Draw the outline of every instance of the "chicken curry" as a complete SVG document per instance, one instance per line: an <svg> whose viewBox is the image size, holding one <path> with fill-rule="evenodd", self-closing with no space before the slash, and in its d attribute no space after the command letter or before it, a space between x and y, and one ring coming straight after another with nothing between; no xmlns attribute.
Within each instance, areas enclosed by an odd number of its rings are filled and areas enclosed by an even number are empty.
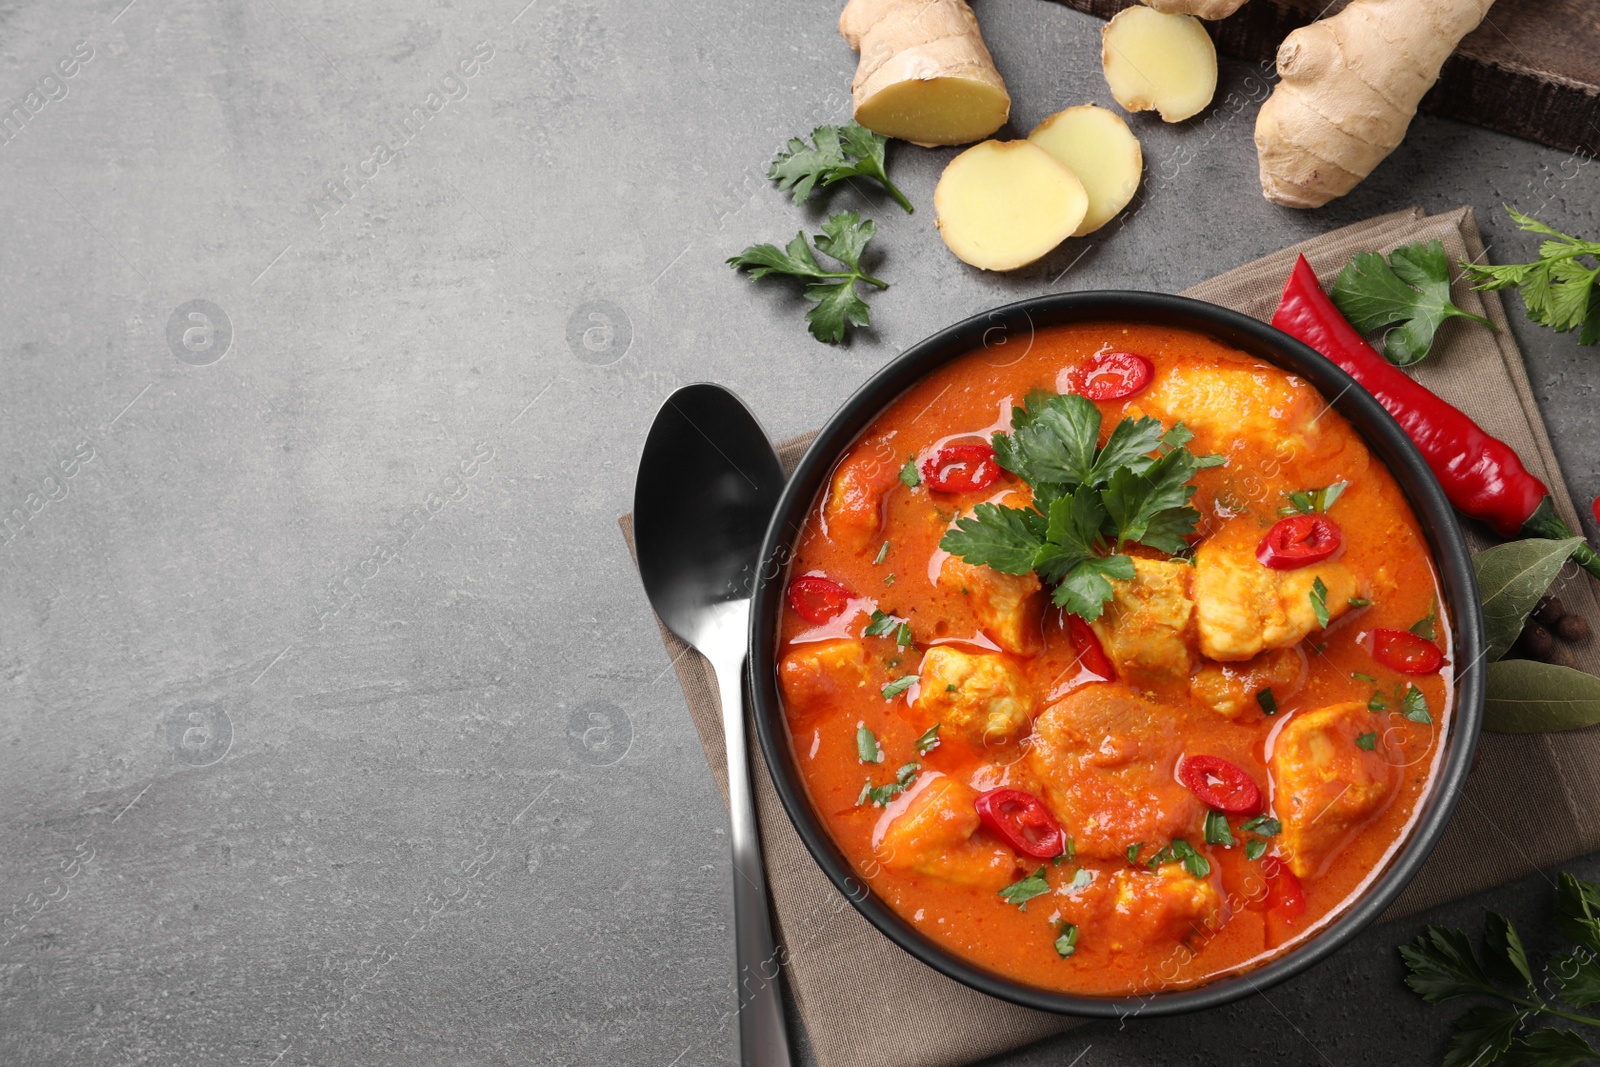
<svg viewBox="0 0 1600 1067"><path fill-rule="evenodd" d="M780 630L779 678L789 733L812 803L845 856L879 896L924 935L977 966L1037 987L1085 995L1134 995L1194 985L1262 962L1340 913L1398 850L1438 764L1452 704L1449 626L1427 545L1400 487L1348 423L1302 378L1182 329L1106 323L1041 330L1021 359L978 350L929 374L888 407L841 458L795 546Z"/></svg>

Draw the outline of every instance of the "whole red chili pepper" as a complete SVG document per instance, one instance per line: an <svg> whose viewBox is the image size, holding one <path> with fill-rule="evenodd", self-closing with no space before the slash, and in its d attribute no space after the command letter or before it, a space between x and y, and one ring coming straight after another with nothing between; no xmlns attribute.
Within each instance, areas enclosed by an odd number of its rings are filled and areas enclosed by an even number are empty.
<svg viewBox="0 0 1600 1067"><path fill-rule="evenodd" d="M1568 538L1575 535L1555 512L1548 488L1525 468L1514 450L1479 427L1473 420L1386 361L1353 328L1324 293L1310 265L1300 255L1288 280L1271 324L1308 345L1345 370L1393 416L1417 446L1456 509L1491 526L1502 537ZM1594 575L1600 578L1600 555L1586 544L1576 547L1572 557Z"/></svg>

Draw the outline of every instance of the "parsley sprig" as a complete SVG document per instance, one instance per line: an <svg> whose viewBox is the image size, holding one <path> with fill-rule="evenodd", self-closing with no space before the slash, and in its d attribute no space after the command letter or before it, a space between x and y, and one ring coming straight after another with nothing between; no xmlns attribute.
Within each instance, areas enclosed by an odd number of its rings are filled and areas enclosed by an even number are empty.
<svg viewBox="0 0 1600 1067"><path fill-rule="evenodd" d="M1463 317L1495 329L1487 319L1464 311L1450 301L1449 261L1440 240L1411 242L1393 250L1386 261L1378 252L1358 252L1339 273L1328 294L1347 320L1363 334L1393 326L1384 338L1383 353L1392 364L1405 366L1417 363L1427 355L1439 327L1450 317Z"/></svg>
<svg viewBox="0 0 1600 1067"><path fill-rule="evenodd" d="M1513 925L1498 913L1487 913L1481 955L1463 931L1430 925L1417 940L1399 949L1409 973L1405 982L1427 1002L1436 1004L1460 996L1491 997L1502 1006L1476 1006L1458 1019L1443 1062L1448 1067L1485 1067L1497 1061L1519 1067L1566 1067L1600 1057L1600 1053L1575 1031L1549 1028L1517 1034L1520 1025L1540 1014L1600 1028L1600 1020L1558 1007L1540 995L1529 958ZM1546 976L1567 1003L1581 1009L1600 1002L1600 886L1562 872L1557 895L1557 914L1561 932L1576 944L1573 950L1549 960L1545 967Z"/></svg>
<svg viewBox="0 0 1600 1067"><path fill-rule="evenodd" d="M940 541L940 548L973 564L1020 576L1034 570L1047 585L1054 585L1053 602L1090 622L1098 618L1113 592L1110 581L1134 578L1133 561L1121 551L1131 542L1145 545L1172 556L1183 554L1201 516L1188 502L1195 490L1189 481L1199 469L1225 463L1224 456L1195 457L1186 447L1194 435L1180 422L1167 430L1153 417L1124 418L1111 432L1104 446L1097 446L1102 417L1094 404L1082 396L1035 391L1027 396L1024 407L1014 408L1010 433L995 433L993 444L999 464L1032 486L1033 498L1030 508L978 504L972 516L959 519Z"/></svg>
<svg viewBox="0 0 1600 1067"><path fill-rule="evenodd" d="M820 126L813 131L811 145L800 138L790 138L786 149L772 163L768 176L778 184L780 190L790 191L795 204L805 203L813 191L853 177L864 177L878 182L908 214L914 211L912 204L887 176L886 167L887 138L852 122L842 126Z"/></svg>
<svg viewBox="0 0 1600 1067"><path fill-rule="evenodd" d="M860 258L877 230L874 222L862 219L855 210L832 214L822 225L823 233L815 236L815 250L843 264L846 269L824 269L802 230L783 250L770 243L750 246L726 262L735 269L746 269L753 281L772 275L809 279L803 294L816 305L806 314L810 332L819 340L831 344L842 341L849 326L869 326L871 309L855 288L857 281L884 290L889 284L863 271Z"/></svg>
<svg viewBox="0 0 1600 1067"><path fill-rule="evenodd" d="M1583 260L1600 260L1600 243L1584 241L1558 231L1507 206L1508 214L1520 228L1552 239L1542 242L1536 262L1517 264L1461 264L1480 290L1518 288L1530 319L1563 333L1582 326L1579 343L1590 346L1600 341L1600 298L1596 297L1600 266L1591 267Z"/></svg>

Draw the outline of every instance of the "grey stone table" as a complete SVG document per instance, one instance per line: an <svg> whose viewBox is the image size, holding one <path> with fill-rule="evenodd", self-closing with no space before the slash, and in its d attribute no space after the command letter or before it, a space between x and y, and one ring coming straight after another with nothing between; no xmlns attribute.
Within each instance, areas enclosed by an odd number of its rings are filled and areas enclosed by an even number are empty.
<svg viewBox="0 0 1600 1067"><path fill-rule="evenodd" d="M1600 185L1587 161L1444 120L1420 119L1403 147L1354 195L1314 215L1274 209L1257 195L1250 130L1262 72L1227 63L1214 115L1175 129L1141 119L1148 187L1127 222L1011 278L976 274L946 255L931 226L930 192L949 151L894 150L893 168L920 209L914 217L848 189L835 200L875 216L890 290L874 300L875 329L836 349L804 335L798 300L734 276L723 257L814 223L763 181L765 163L786 136L844 117L852 57L833 29L836 4L482 0L334 5L306 0L78 0L4 6L0 175L8 206L0 257L0 458L0 1065L410 1065L732 1063L735 1050L726 820L614 521L628 507L635 456L654 408L678 384L709 378L739 389L779 437L817 425L867 373L938 325L1003 301L1058 289L1125 285L1172 291L1310 234L1404 205L1478 207L1496 255L1529 250L1496 208L1507 201L1577 233L1600 234ZM1010 1063L1424 1062L1438 1058L1449 1015L1402 990L1394 948L1422 918L1372 930L1326 964L1265 996L1204 1017L1089 1028L1011 1057ZM1064 105L1106 99L1094 21L1043 0L983 0L986 34L1014 94L1017 130ZM1516 327L1576 497L1600 493L1595 354L1518 320ZM1523 921L1538 944L1553 938L1547 879L1536 877L1435 914L1468 925L1490 904Z"/></svg>

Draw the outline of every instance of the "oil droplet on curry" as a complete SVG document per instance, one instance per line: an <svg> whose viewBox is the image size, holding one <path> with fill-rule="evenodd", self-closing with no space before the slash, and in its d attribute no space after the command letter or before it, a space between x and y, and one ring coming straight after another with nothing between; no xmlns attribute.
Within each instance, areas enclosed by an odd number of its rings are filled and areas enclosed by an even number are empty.
<svg viewBox="0 0 1600 1067"><path fill-rule="evenodd" d="M1155 326L1084 324L1041 331L1020 359L1009 349L974 352L928 375L886 409L839 462L796 546L780 633L780 679L789 729L811 800L844 854L880 897L929 938L972 963L1033 986L1087 995L1127 995L1181 988L1260 964L1337 915L1396 853L1437 768L1452 704L1449 627L1427 545L1401 489L1348 423L1305 381L1199 334ZM1075 488L1067 478L1074 446L1103 466ZM1123 423L1146 448L1117 462L1108 442ZM1192 496L1169 478L1179 445ZM1099 428L1075 446L1072 433L1098 412Z"/></svg>

